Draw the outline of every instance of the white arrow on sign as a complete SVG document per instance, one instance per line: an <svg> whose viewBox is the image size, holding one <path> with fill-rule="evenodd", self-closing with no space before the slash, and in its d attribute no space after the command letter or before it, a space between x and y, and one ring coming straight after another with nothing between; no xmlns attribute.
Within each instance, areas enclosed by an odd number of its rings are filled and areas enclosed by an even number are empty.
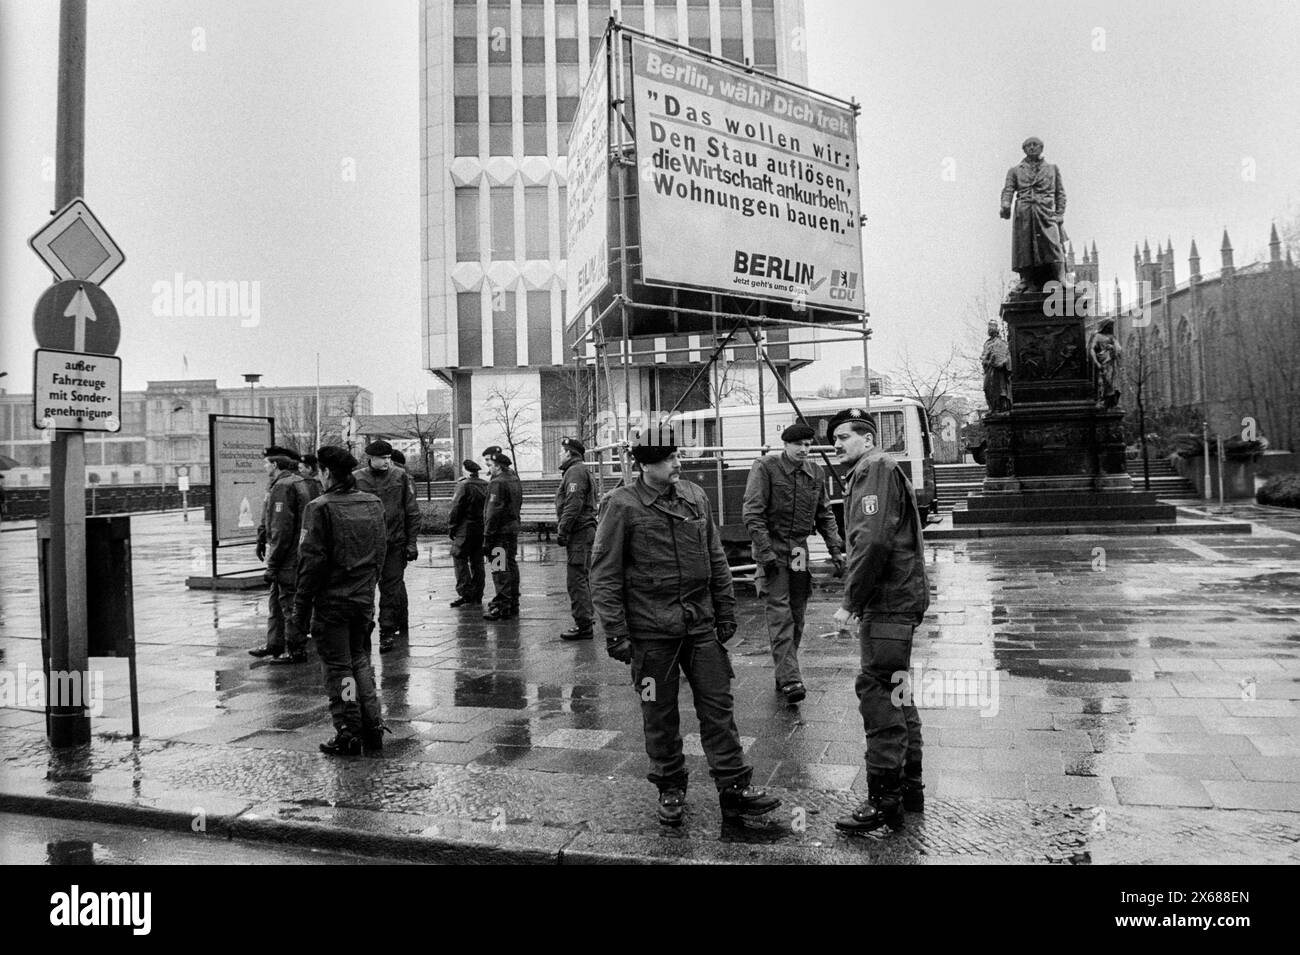
<svg viewBox="0 0 1300 955"><path fill-rule="evenodd" d="M97 317L83 287L79 286L68 307L64 312L64 316L74 318L74 352L85 352L85 344L86 320L97 321Z"/></svg>

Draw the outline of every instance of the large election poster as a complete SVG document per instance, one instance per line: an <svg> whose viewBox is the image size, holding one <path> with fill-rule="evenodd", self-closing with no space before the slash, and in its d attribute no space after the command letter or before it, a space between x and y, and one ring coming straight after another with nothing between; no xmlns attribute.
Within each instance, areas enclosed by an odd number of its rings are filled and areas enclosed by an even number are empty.
<svg viewBox="0 0 1300 955"><path fill-rule="evenodd" d="M579 100L569 136L567 166L567 252L566 275L566 325L572 322L608 284L608 185L609 91L606 46L603 42L592 60L593 68Z"/></svg>
<svg viewBox="0 0 1300 955"><path fill-rule="evenodd" d="M265 450L274 441L274 419L210 415L211 468L213 501L213 538L217 545L255 542L268 480L263 464Z"/></svg>
<svg viewBox="0 0 1300 955"><path fill-rule="evenodd" d="M690 287L859 314L863 309L857 154L853 110L802 93L784 85L680 51L632 38L636 141L641 175L639 206L645 282Z"/></svg>

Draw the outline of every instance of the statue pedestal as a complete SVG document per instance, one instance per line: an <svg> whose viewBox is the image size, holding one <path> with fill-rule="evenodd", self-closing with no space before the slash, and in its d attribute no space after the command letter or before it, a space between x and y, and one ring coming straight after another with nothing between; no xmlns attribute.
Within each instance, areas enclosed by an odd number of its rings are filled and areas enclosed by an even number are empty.
<svg viewBox="0 0 1300 955"><path fill-rule="evenodd" d="M953 512L953 525L999 523L1100 523L1173 522L1176 508L1157 501L1153 493L1135 491L1126 469L1120 411L1097 409L1092 371L1086 351L1085 311L1091 303L1074 302L1071 288L1053 296L1041 292L1013 296L1000 311L1007 324L1012 368L1012 410L984 415L987 435L986 479L981 493L968 495L968 510Z"/></svg>

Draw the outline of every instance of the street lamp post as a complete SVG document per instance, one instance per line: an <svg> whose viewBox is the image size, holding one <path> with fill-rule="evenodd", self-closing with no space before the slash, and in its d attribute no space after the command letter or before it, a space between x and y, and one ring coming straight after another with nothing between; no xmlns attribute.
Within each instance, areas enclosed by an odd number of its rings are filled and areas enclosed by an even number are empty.
<svg viewBox="0 0 1300 955"><path fill-rule="evenodd" d="M250 415L256 415L255 404L255 398L254 385L259 382L262 375L259 373L244 373L243 378L248 383L250 391Z"/></svg>

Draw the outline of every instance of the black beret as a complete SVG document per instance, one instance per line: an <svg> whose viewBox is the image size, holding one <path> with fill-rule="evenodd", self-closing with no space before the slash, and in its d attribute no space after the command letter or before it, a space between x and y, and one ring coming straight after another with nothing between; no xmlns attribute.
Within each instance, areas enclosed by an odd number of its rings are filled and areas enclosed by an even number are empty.
<svg viewBox="0 0 1300 955"><path fill-rule="evenodd" d="M668 444L666 445L635 445L631 447L631 455L640 464L652 464L662 462L677 450L676 445Z"/></svg>
<svg viewBox="0 0 1300 955"><path fill-rule="evenodd" d="M400 466L405 465L406 461L405 455L398 450L393 450L391 454L392 460Z"/></svg>
<svg viewBox="0 0 1300 955"><path fill-rule="evenodd" d="M317 456L309 453L302 456L302 463L312 468L316 468L318 461Z"/></svg>
<svg viewBox="0 0 1300 955"><path fill-rule="evenodd" d="M273 458L280 457L295 461L301 460L297 451L280 446L273 446L265 448L263 456L267 458Z"/></svg>
<svg viewBox="0 0 1300 955"><path fill-rule="evenodd" d="M358 462L347 450L339 446L330 445L317 450L317 458L321 466L335 475L341 477L351 473L358 467Z"/></svg>
<svg viewBox="0 0 1300 955"><path fill-rule="evenodd" d="M803 422L799 422L788 427L781 433L780 437L783 442L796 442L815 439L816 433L813 428Z"/></svg>
<svg viewBox="0 0 1300 955"><path fill-rule="evenodd" d="M570 437L561 438L561 446L566 450L580 454L585 454L586 450L584 444L579 439Z"/></svg>
<svg viewBox="0 0 1300 955"><path fill-rule="evenodd" d="M512 466L512 461L510 457L503 453L498 452L492 456L492 460L500 467L505 467L507 468Z"/></svg>
<svg viewBox="0 0 1300 955"><path fill-rule="evenodd" d="M462 461L462 466L464 469L476 474L481 470L481 466L475 461L471 459L466 459Z"/></svg>
<svg viewBox="0 0 1300 955"><path fill-rule="evenodd" d="M376 456L390 455L394 452L390 443L383 439L378 439L367 445L364 450L367 455Z"/></svg>
<svg viewBox="0 0 1300 955"><path fill-rule="evenodd" d="M877 428L875 422L867 411L861 408L850 408L839 411L829 422L827 428L827 440L832 443L835 431L840 425L849 422L865 425L873 436L877 436Z"/></svg>
<svg viewBox="0 0 1300 955"><path fill-rule="evenodd" d="M500 446L492 445L484 449L481 456L485 458L490 458L495 455L501 453L502 449Z"/></svg>

